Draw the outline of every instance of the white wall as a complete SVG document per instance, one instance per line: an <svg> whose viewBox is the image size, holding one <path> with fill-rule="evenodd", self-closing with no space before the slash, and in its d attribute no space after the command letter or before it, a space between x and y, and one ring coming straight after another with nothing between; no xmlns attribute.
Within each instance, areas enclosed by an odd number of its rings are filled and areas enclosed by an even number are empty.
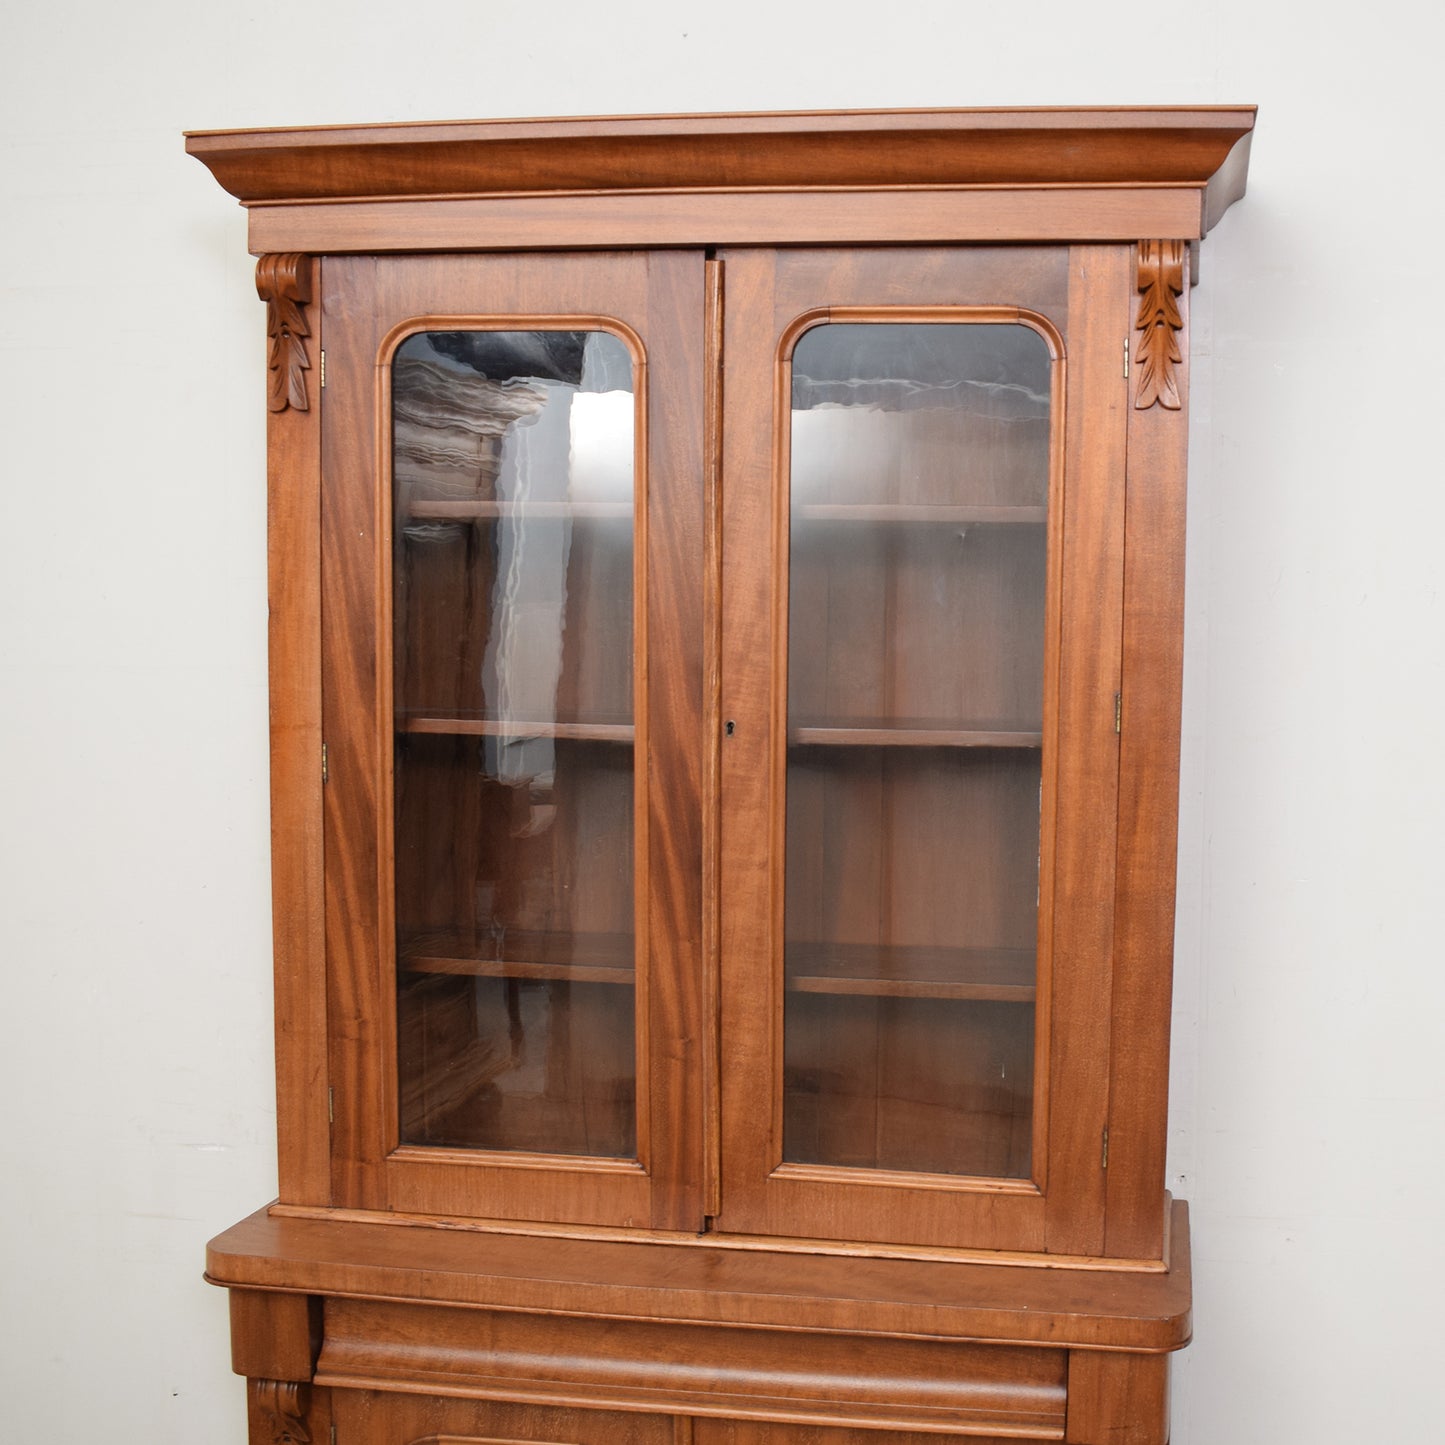
<svg viewBox="0 0 1445 1445"><path fill-rule="evenodd" d="M526 5L319 3L55 0L8 8L0 72L4 212L0 233L0 911L5 1001L0 1013L0 1438L224 1445L243 1440L241 1384L228 1374L224 1296L200 1282L203 1241L273 1193L265 768L262 327L241 211L181 149L181 128L500 115L897 105L1259 102L1250 193L1207 242L1196 312L1189 644L1172 1185L1194 1202L1197 1341L1178 1365L1175 1445L1336 1445L1440 1438L1432 1406L1441 1326L1426 1297L1441 1270L1442 839L1442 464L1428 446L1440 395L1434 310L1440 234L1439 10L1391 0L1341 13L1232 0L1152 7L1077 3L681 4L652 0Z"/></svg>

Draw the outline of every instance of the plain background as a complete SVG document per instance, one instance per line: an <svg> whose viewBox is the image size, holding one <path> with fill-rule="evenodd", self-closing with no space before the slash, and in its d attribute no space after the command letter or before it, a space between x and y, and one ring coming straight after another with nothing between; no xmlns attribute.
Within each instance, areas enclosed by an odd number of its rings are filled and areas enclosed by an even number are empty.
<svg viewBox="0 0 1445 1445"><path fill-rule="evenodd" d="M182 128L614 112L1016 104L1259 103L1250 192L1207 241L1196 294L1188 654L1170 1187L1193 1201L1197 1341L1177 1363L1175 1445L1333 1445L1438 1439L1444 1092L1442 672L1439 249L1442 234L1439 10L1395 1L1335 9L1232 0L1176 5L719 3L341 3L11 2L0 61L0 819L0 1117L0 1434L5 1440L240 1445L244 1388L228 1371L225 1296L200 1281L204 1241L273 1194L267 844L263 451L264 313L253 292L243 213L182 150Z"/></svg>

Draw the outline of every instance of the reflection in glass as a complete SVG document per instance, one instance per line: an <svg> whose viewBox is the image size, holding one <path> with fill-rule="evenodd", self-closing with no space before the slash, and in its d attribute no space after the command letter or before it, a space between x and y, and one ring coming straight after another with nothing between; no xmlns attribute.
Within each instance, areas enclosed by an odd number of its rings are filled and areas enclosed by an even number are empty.
<svg viewBox="0 0 1445 1445"><path fill-rule="evenodd" d="M392 364L395 882L401 1139L404 1143L621 1157L635 1153L632 638L634 397L630 354L619 338L597 331L440 331L413 335L398 348Z"/></svg>
<svg viewBox="0 0 1445 1445"><path fill-rule="evenodd" d="M1051 359L1041 335L1021 324L827 324L805 331L792 355L784 1060L784 1159L792 1162L1014 1178L1030 1174L1047 511L1050 467Z"/></svg>

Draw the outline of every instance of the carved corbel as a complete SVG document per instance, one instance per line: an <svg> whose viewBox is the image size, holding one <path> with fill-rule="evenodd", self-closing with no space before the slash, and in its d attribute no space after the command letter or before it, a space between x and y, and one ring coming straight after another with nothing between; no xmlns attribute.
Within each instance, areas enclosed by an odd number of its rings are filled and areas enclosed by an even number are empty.
<svg viewBox="0 0 1445 1445"><path fill-rule="evenodd" d="M299 411L308 411L306 372L310 367L304 339L311 334L305 311L311 300L311 258L305 254L285 253L262 256L257 265L256 282L258 293L267 304L268 335L270 339L268 409L277 413L289 407Z"/></svg>
<svg viewBox="0 0 1445 1445"><path fill-rule="evenodd" d="M257 1379L250 1380L252 1402L252 1441L265 1445L312 1445L312 1437L305 1421L310 1401L310 1387L303 1383Z"/></svg>
<svg viewBox="0 0 1445 1445"><path fill-rule="evenodd" d="M1179 300L1186 286L1187 249L1185 241L1141 241L1138 250L1137 287L1140 297L1135 326L1140 335L1136 343L1135 356L1137 376L1136 409L1147 409L1157 403L1169 410L1178 410L1182 405L1176 370L1182 363L1179 335L1184 325Z"/></svg>

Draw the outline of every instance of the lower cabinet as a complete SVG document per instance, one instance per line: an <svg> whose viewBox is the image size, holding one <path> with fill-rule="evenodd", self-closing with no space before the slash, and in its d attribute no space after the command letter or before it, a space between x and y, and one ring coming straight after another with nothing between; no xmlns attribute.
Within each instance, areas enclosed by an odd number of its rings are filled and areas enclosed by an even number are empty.
<svg viewBox="0 0 1445 1445"><path fill-rule="evenodd" d="M1174 1205L1169 1268L1153 1270L867 1257L717 1247L704 1242L613 1242L293 1218L263 1210L211 1242L207 1276L229 1290L233 1369L248 1379L251 1445L462 1445L469 1441L535 1441L569 1445L663 1441L671 1445L866 1445L952 1435L975 1442L1062 1441L1069 1445L1167 1445L1169 1358L1191 1335L1187 1209Z"/></svg>
<svg viewBox="0 0 1445 1445"><path fill-rule="evenodd" d="M1104 1424L1099 1432L1085 1434L1083 1423L1023 1434L981 1435L970 1429L922 1430L828 1426L784 1421L665 1414L532 1404L364 1389L324 1389L272 1381L251 1381L251 1445L420 1445L514 1445L520 1441L545 1445L925 1445L948 1436L980 1445L1011 1445L1020 1440L1059 1440L1089 1445L1167 1445L1163 1367L1143 1370L1151 1382L1141 1393L1138 1362L1119 1357L1107 1371L1111 1384L1082 1411L1101 1420L1103 1402L1150 1396L1149 1418L1136 1411L1128 1425Z"/></svg>

